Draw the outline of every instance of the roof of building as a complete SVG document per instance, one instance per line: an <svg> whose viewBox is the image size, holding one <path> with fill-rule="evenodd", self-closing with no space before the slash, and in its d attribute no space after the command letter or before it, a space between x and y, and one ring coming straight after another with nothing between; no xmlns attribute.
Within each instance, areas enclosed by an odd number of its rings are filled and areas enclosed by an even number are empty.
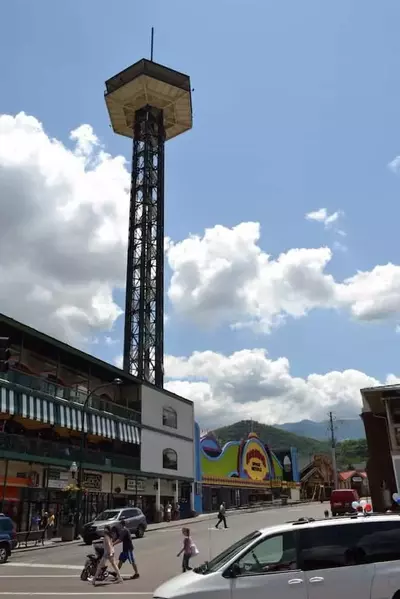
<svg viewBox="0 0 400 599"><path fill-rule="evenodd" d="M400 391L400 384L394 384L392 385L384 385L371 387L363 388L361 389L361 393L389 391L395 390L396 391Z"/></svg>
<svg viewBox="0 0 400 599"><path fill-rule="evenodd" d="M343 482L354 476L359 476L363 478L367 478L366 472L362 471L352 470L347 471L339 472L339 476L340 478Z"/></svg>
<svg viewBox="0 0 400 599"><path fill-rule="evenodd" d="M24 347L29 348L29 338L32 343L32 349L36 352L45 356L49 356L54 355L59 358L61 363L78 371L83 369L83 364L87 365L92 376L111 381L116 378L120 378L125 384L137 385L141 384L150 387L154 386L117 367L37 330L29 326L0 313L0 336L9 336L12 344L19 343L19 340L15 341L17 332L24 336ZM178 399L187 403L194 404L191 400L182 397L165 389L158 389L165 394Z"/></svg>

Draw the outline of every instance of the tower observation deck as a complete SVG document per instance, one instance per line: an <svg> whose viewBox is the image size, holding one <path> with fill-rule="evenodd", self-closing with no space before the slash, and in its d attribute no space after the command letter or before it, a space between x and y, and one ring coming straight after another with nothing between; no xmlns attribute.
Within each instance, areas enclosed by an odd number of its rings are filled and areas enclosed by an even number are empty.
<svg viewBox="0 0 400 599"><path fill-rule="evenodd" d="M163 365L164 343L164 146L166 141L190 129L192 125L191 89L189 76L180 73L146 59L143 59L106 81L105 99L114 132L133 139L133 150L127 264L123 369L143 380L162 388L164 371Z"/></svg>

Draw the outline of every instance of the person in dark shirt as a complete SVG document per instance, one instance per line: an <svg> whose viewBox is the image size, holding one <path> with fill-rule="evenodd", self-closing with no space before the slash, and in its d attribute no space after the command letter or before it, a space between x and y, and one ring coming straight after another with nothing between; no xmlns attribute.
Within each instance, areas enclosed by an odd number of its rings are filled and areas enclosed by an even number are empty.
<svg viewBox="0 0 400 599"><path fill-rule="evenodd" d="M134 552L134 548L131 534L129 530L127 529L125 520L123 518L120 522L121 527L118 533L118 537L114 544L122 543L122 552L120 553L119 560L118 568L121 569L123 564L127 561L131 564L134 572L134 575L130 578L135 579L139 578L139 574L135 559Z"/></svg>

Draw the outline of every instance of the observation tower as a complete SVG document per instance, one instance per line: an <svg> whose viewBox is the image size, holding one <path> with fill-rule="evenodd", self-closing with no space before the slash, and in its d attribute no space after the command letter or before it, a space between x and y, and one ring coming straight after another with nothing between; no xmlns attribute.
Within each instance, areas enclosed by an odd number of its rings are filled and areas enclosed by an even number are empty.
<svg viewBox="0 0 400 599"><path fill-rule="evenodd" d="M133 139L133 152L131 182L129 228L127 263L123 369L143 380L162 388L164 372L163 363L164 343L164 143L192 128L192 110L190 77L144 58L106 81L105 100L114 132Z"/></svg>

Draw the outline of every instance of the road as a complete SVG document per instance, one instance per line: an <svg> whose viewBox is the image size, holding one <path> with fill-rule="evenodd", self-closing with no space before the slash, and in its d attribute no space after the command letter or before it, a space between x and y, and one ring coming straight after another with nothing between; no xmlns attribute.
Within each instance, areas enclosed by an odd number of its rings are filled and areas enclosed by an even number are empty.
<svg viewBox="0 0 400 599"><path fill-rule="evenodd" d="M180 560L176 556L181 547L181 532L179 528L170 528L149 532L141 539L135 541L135 551L141 577L136 580L128 580L132 572L129 565L125 565L121 572L126 579L122 586L107 582L94 587L88 583L80 581L79 575L87 553L90 548L80 544L74 544L14 553L8 564L0 566L0 597L48 597L52 599L59 597L74 597L81 599L91 596L98 595L105 599L111 599L115 597L137 597L143 599L150 597L157 586L180 572ZM193 559L193 564L208 560L240 538L255 529L304 517L322 517L327 505L315 504L293 507L272 509L261 512L236 514L229 517L227 530L215 530L213 521L209 520L194 522L191 528L191 535L200 552L199 556Z"/></svg>

